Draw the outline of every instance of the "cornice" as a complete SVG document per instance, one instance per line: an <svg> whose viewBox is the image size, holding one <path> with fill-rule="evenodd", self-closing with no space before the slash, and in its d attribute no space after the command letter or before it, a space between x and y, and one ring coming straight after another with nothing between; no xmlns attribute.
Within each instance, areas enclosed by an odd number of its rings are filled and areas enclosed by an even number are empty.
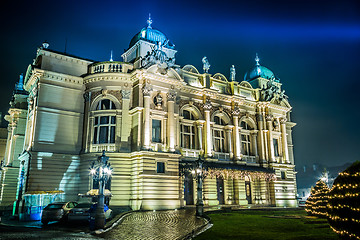
<svg viewBox="0 0 360 240"><path fill-rule="evenodd" d="M42 76L43 76L45 71L41 69L35 68L31 70L31 74L29 78L26 82L24 86L24 89L29 92L30 92L31 86L32 86L38 82Z"/></svg>
<svg viewBox="0 0 360 240"><path fill-rule="evenodd" d="M97 73L89 75L85 77L84 78L84 84L93 83L91 82L109 81L125 81L129 82L131 81L131 77L126 73L123 73L107 72L105 73Z"/></svg>

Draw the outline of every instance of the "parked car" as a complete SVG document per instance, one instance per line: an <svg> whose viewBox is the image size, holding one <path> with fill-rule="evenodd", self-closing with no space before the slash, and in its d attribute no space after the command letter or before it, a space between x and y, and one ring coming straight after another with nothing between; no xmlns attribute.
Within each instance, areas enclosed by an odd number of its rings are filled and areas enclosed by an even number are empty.
<svg viewBox="0 0 360 240"><path fill-rule="evenodd" d="M91 203L79 203L78 205L69 211L68 217L68 221L89 221L90 215L90 209L93 204Z"/></svg>
<svg viewBox="0 0 360 240"><path fill-rule="evenodd" d="M95 215L97 204L89 203L79 203L75 208L71 209L68 215L68 221L89 221L91 216L95 217ZM104 206L105 219L108 220L112 218L112 211L105 203Z"/></svg>
<svg viewBox="0 0 360 240"><path fill-rule="evenodd" d="M68 216L69 211L77 205L77 203L75 202L55 202L48 205L44 208L42 213L41 222L46 225L48 222L53 221L59 221L66 220Z"/></svg>

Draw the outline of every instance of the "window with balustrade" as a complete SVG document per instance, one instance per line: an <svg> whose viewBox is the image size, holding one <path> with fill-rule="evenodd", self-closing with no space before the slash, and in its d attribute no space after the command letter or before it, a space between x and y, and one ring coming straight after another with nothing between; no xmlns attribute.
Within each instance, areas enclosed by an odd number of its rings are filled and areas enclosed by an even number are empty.
<svg viewBox="0 0 360 240"><path fill-rule="evenodd" d="M180 136L181 146L182 148L191 149L195 149L197 148L196 143L196 135L195 120L196 120L195 116L191 111L187 110L183 110L182 113L183 118L180 127Z"/></svg>
<svg viewBox="0 0 360 240"><path fill-rule="evenodd" d="M94 112L93 129L93 144L108 144L115 143L116 120L116 109L115 105L111 100L107 99L103 99L99 101Z"/></svg>
<svg viewBox="0 0 360 240"><path fill-rule="evenodd" d="M251 131L254 128L251 128L249 124L244 121L242 121L240 125L241 129L241 154L243 155L250 156L254 155L253 150L252 152Z"/></svg>
<svg viewBox="0 0 360 240"><path fill-rule="evenodd" d="M227 153L228 151L225 140L225 127L226 123L224 119L219 116L214 116L213 138L214 151L216 152Z"/></svg>

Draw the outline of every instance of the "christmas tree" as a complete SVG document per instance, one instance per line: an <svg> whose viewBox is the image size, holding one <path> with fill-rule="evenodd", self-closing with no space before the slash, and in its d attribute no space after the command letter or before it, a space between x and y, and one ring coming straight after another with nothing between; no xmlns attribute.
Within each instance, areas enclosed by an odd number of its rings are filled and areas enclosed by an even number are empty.
<svg viewBox="0 0 360 240"><path fill-rule="evenodd" d="M328 210L328 220L331 227L335 232L339 234L342 239L360 239L360 162L356 162L339 175L335 180L332 188L329 193Z"/></svg>
<svg viewBox="0 0 360 240"><path fill-rule="evenodd" d="M311 215L319 217L326 217L327 215L327 209L328 197L329 189L325 182L323 180L319 180L316 184L312 190L310 195L305 204L305 209L308 214Z"/></svg>

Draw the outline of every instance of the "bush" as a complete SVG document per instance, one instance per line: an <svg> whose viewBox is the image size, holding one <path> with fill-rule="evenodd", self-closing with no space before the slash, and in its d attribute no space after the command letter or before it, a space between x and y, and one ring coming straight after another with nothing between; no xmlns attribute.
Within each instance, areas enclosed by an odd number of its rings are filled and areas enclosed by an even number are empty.
<svg viewBox="0 0 360 240"><path fill-rule="evenodd" d="M316 184L314 188L312 190L310 195L307 200L305 204L305 209L308 214L311 215L324 218L327 216L327 209L328 197L329 189L327 185L321 180L319 180Z"/></svg>
<svg viewBox="0 0 360 240"><path fill-rule="evenodd" d="M360 162L356 162L340 174L335 180L332 188L329 193L328 210L328 220L331 227L335 232L339 234L341 238L346 239L360 239Z"/></svg>

